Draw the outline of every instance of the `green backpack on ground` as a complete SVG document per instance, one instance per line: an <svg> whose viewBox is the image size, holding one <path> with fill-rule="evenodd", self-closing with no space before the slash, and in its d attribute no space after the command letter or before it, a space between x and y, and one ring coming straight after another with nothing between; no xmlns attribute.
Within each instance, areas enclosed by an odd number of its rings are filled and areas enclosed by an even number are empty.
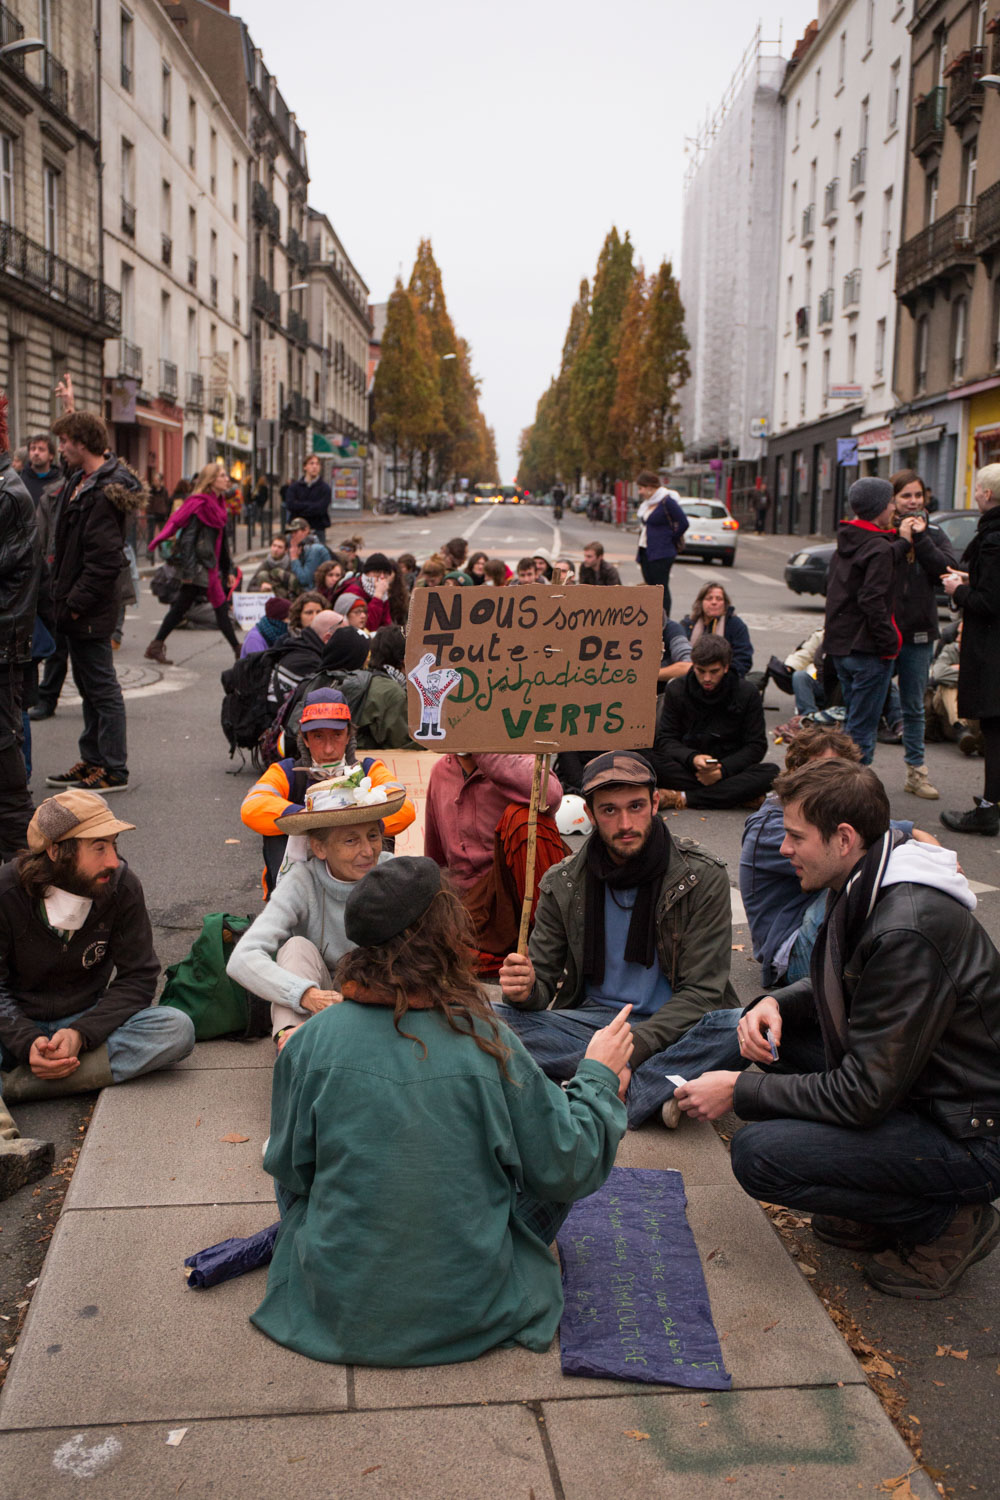
<svg viewBox="0 0 1000 1500"><path fill-rule="evenodd" d="M196 1039L200 1041L221 1037L249 1038L267 1035L270 1030L270 1006L260 998L250 994L226 974L226 965L235 944L251 924L252 918L213 913L205 916L202 929L185 958L167 967L165 984L160 1000L160 1005L170 1005L186 1013L194 1023Z"/></svg>

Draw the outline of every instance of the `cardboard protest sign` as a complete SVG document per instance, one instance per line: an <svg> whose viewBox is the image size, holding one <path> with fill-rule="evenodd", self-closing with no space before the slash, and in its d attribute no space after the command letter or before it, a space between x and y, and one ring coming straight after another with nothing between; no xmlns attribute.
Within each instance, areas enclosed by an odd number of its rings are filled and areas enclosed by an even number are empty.
<svg viewBox="0 0 1000 1500"><path fill-rule="evenodd" d="M265 593L247 593L237 592L232 595L232 605L234 617L241 629L251 628L264 614L268 600L273 595Z"/></svg>
<svg viewBox="0 0 1000 1500"><path fill-rule="evenodd" d="M405 666L408 683L408 720L412 738L434 749L542 754L567 749L648 748L654 740L657 674L662 654L662 590L648 586L568 587L414 589L410 605Z"/></svg>

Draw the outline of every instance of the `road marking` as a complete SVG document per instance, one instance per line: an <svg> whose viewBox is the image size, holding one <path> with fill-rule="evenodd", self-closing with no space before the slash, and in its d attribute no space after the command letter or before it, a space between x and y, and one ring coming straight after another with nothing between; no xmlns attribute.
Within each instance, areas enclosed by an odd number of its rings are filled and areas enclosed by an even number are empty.
<svg viewBox="0 0 1000 1500"><path fill-rule="evenodd" d="M780 585L781 580L760 573L744 570L736 569L737 576L742 579L761 586L771 587Z"/></svg>
<svg viewBox="0 0 1000 1500"><path fill-rule="evenodd" d="M970 880L968 882L969 888L974 894L978 895L996 892L1000 887L976 881Z"/></svg>
<svg viewBox="0 0 1000 1500"><path fill-rule="evenodd" d="M747 921L745 908L739 890L735 887L730 888L731 897L732 919L732 925L745 925Z"/></svg>

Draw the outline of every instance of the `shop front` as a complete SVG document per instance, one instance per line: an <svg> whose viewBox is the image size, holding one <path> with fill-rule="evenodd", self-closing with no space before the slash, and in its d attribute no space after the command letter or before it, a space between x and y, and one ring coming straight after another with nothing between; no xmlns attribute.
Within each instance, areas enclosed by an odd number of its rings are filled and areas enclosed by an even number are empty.
<svg viewBox="0 0 1000 1500"><path fill-rule="evenodd" d="M965 500L957 503L973 504L974 472L989 464L1000 463L1000 380L996 380L986 389L981 389L969 397L968 437L965 470Z"/></svg>
<svg viewBox="0 0 1000 1500"><path fill-rule="evenodd" d="M822 421L770 438L768 442L767 469L769 487L773 502L773 531L793 535L831 535L844 512L847 490L859 472L858 454L852 442L848 451L838 445L852 438L853 425L859 420L859 408L855 406Z"/></svg>
<svg viewBox="0 0 1000 1500"><path fill-rule="evenodd" d="M961 496L956 499L956 479L962 427L963 402L940 398L919 408L915 403L894 413L892 424L892 472L910 468L919 474L928 490L935 497L939 509L945 510L964 505Z"/></svg>

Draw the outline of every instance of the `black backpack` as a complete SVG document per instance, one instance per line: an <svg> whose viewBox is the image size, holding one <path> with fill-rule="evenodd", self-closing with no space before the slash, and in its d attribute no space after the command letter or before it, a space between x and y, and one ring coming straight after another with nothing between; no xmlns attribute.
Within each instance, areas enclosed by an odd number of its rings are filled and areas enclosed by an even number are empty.
<svg viewBox="0 0 1000 1500"><path fill-rule="evenodd" d="M267 705L268 687L275 663L275 653L271 649L252 653L238 660L221 674L221 682L224 692L220 716L221 726L229 744L232 759L237 749L255 751L260 737L271 721L272 714Z"/></svg>
<svg viewBox="0 0 1000 1500"><path fill-rule="evenodd" d="M348 671L338 668L322 670L304 679L286 695L274 717L270 722L258 745L258 761L265 766L276 760L290 757L296 760L300 752L298 741L299 726L307 695L322 688L336 688L342 692L351 711L352 721L357 719L371 683L371 672L364 669Z"/></svg>

